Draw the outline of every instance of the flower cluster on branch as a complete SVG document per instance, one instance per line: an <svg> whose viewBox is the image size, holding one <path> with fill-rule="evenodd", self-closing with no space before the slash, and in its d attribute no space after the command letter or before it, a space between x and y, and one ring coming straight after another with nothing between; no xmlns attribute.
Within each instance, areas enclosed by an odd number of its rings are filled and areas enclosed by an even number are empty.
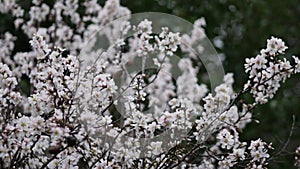
<svg viewBox="0 0 300 169"><path fill-rule="evenodd" d="M191 48L196 47L197 53L202 53L206 48L196 42L205 38L205 22L203 18L195 21L192 32L185 34L170 31L169 27L162 27L160 32L153 32L152 21L145 19L133 26L128 20L130 12L126 7L121 6L118 0L108 0L102 7L96 1L58 0L52 4L39 0L33 0L27 10L13 1L5 0L0 2L0 12L14 17L15 27L28 36L32 48L25 52L14 48L18 36L8 32L1 34L0 45L0 159L0 168L179 168L229 168L234 167L253 168L267 168L273 147L259 138L246 143L240 136L241 131L252 121L253 109L259 104L266 103L273 98L282 83L292 75L300 72L300 59L294 55L292 62L283 54L287 48L281 39L273 37L267 41L267 48L262 50L256 57L246 59L245 71L248 75L248 80L241 92L235 92L233 88L234 80L232 72L223 77L223 83L217 86L212 93L205 84L199 82L199 76L204 75L199 70L202 65ZM93 48L97 42L90 38L97 35L103 35L109 43L108 48ZM254 101L240 103L240 99L244 93L252 93ZM171 76L173 69L181 71L177 76ZM177 64L173 63L178 54L182 56ZM137 70L130 69L136 64L141 68ZM153 63L156 67L149 68L146 63ZM28 79L27 87L21 86ZM112 21L123 16L123 20ZM299 161L296 156L298 166Z"/></svg>

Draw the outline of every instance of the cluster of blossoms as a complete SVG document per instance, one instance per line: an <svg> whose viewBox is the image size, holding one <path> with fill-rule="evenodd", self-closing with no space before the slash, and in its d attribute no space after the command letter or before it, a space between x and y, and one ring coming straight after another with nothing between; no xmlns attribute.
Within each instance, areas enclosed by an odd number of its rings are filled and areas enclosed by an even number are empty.
<svg viewBox="0 0 300 169"><path fill-rule="evenodd" d="M136 25L132 25L128 20L129 9L121 6L118 0L108 0L102 7L95 1L59 0L51 4L38 0L33 0L30 8L25 10L13 1L0 1L0 12L13 14L16 28L22 30L30 39L31 48L26 52L16 51L14 43L18 39L7 31L0 40L0 87L0 113L0 168L177 168L228 168L238 166L246 168L263 168L267 166L270 155L269 151L273 147L260 139L248 143L241 140L239 136L246 124L252 121L252 109L259 103L266 103L277 91L282 81L293 74L300 72L300 60L295 56L293 65L285 59L280 60L278 55L283 54L287 48L281 39L275 38L268 40L267 47L257 57L246 60L246 73L249 73L249 80L242 92L236 93L233 89L233 74L229 73L223 77L223 83L215 88L215 94L210 93L206 84L199 84L197 77L201 75L197 64L199 60L191 49L196 47L196 53L202 53L206 49L196 42L205 39L205 22L203 18L196 21L190 34L175 33L163 26L160 32L153 32L152 22L146 19L141 21ZM240 96L250 90L255 98L255 102L238 104ZM104 36L108 43L108 47L94 49L98 42L90 37ZM27 77L30 81L25 92L21 85ZM174 64L177 53L186 56ZM170 76L175 68L181 71L175 76ZM141 68L137 71L132 69L136 64ZM113 20L120 17L124 19L113 22ZM147 67L151 63L157 67ZM29 15L24 15L25 11L29 11Z"/></svg>
<svg viewBox="0 0 300 169"><path fill-rule="evenodd" d="M138 36L139 42L138 40L137 45L140 47L136 50L140 56L144 56L148 55L148 52L152 52L158 50L161 52L165 52L165 50L168 55L172 56L175 51L177 50L177 46L180 44L180 40L179 33L168 32L168 28L166 27L162 28L162 32L158 36L152 35L150 34L153 34L152 29L152 22L145 19L145 20L141 22L138 26L133 28L136 32L135 36ZM151 44L151 40L154 40L156 43Z"/></svg>
<svg viewBox="0 0 300 169"><path fill-rule="evenodd" d="M289 62L286 58L280 59L277 55L282 55L287 48L284 43L281 39L273 37L267 41L267 48L261 50L260 54L255 57L248 59L247 57L245 66L246 72L249 73L249 79L248 83L244 86L244 90L248 90L250 88L253 95L257 103L267 103L268 99L272 99L280 86L280 82L284 82L288 78L294 73L299 73L300 71L299 66L300 62L298 57L293 56L294 61L294 65Z"/></svg>
<svg viewBox="0 0 300 169"><path fill-rule="evenodd" d="M296 167L300 168L300 146L296 149L296 153L295 160L296 160L295 165Z"/></svg>

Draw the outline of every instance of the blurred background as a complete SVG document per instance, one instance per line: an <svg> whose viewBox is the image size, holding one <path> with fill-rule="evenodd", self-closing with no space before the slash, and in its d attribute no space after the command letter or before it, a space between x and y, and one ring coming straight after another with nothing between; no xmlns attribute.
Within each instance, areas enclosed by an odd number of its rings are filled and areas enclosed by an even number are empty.
<svg viewBox="0 0 300 169"><path fill-rule="evenodd" d="M203 16L207 21L206 32L208 37L215 46L220 56L225 58L223 66L226 72L233 72L236 80L235 87L236 91L240 90L243 83L247 80L244 71L243 65L246 57L251 57L257 55L261 49L266 46L266 40L273 36L275 36L283 39L288 47L287 56L300 55L300 1L296 0L216 0L140 0L136 1L128 0L121 0L122 5L127 6L133 13L144 12L162 12L172 14L183 18L191 22ZM293 134L286 149L282 156L278 156L271 162L270 168L294 168L294 155L287 152L294 152L297 145L300 145L300 75L295 75L282 85L275 98L265 105L259 106L254 112L255 118L261 122L257 124L253 122L246 127L242 134L243 139L249 140L260 137L268 142L272 142L276 148L273 153L279 152L287 141L292 127L293 115L296 117L296 122L293 130Z"/></svg>
<svg viewBox="0 0 300 169"><path fill-rule="evenodd" d="M300 56L300 0L193 0L120 0L121 4L129 8L133 13L144 12L161 12L176 15L193 23L197 19L204 16L206 20L206 32L208 37L214 45L221 57L225 59L223 65L226 72L233 72L235 76L235 90L239 91L246 80L246 75L243 67L245 58L255 56L266 44L266 40L273 36L275 36L283 39L288 47L287 56L297 55ZM253 122L246 127L241 136L245 141L260 137L268 142L272 142L275 148L273 154L279 151L287 141L292 127L293 115L296 117L296 122L288 145L282 156L277 156L273 160L269 167L276 169L294 168L294 154L290 153L295 151L297 145L300 145L300 75L295 75L282 85L275 98L267 104L260 106L254 111L254 117L260 121L258 124ZM19 51L25 51L30 48L27 37L19 32L12 32L9 29L13 27L12 16L0 14L0 33L9 31L19 37L16 47ZM28 4L31 1L20 1L20 3ZM105 0L98 1L103 5Z"/></svg>

